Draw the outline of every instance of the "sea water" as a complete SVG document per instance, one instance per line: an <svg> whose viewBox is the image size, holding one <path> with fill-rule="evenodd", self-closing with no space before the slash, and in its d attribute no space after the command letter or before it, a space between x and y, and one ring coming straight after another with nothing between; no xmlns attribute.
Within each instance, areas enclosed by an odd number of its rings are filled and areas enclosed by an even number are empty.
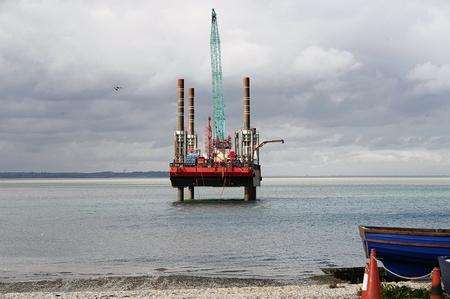
<svg viewBox="0 0 450 299"><path fill-rule="evenodd" d="M0 281L15 281L112 275L124 276L177 274L192 276L252 278L270 278L282 280L299 280L321 272L319 268L362 266L365 259L358 231L358 225L371 225L440 228L450 228L450 178L264 178L258 193L258 201L253 203L233 202L211 202L199 204L174 204L176 190L171 188L169 180L165 179L102 179L6 180L0 181ZM196 196L205 199L235 199L244 197L242 188L196 188Z"/></svg>

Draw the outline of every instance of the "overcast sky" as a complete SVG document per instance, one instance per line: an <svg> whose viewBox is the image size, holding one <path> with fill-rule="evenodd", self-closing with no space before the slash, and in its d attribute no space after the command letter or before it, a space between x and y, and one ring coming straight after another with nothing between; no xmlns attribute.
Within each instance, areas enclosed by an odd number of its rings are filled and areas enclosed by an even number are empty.
<svg viewBox="0 0 450 299"><path fill-rule="evenodd" d="M172 139L176 118L176 78L185 78L187 87L196 87L197 130L202 143L207 116L211 113L211 81L209 53L210 9L216 8L221 36L227 130L231 133L242 124L242 76L251 76L252 100L252 125L256 126L264 139L285 138L285 145L267 145L262 151L263 174L278 175L391 175L450 174L450 1L436 1L183 1L36 1L0 0L0 171L39 171L166 170L172 157ZM122 84L124 89L114 93L111 85Z"/></svg>

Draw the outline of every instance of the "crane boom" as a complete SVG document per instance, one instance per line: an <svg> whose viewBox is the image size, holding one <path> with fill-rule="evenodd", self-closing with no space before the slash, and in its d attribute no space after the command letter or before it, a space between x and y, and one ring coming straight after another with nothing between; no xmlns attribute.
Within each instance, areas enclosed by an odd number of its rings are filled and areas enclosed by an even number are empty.
<svg viewBox="0 0 450 299"><path fill-rule="evenodd" d="M223 91L222 74L221 55L220 40L217 21L217 17L213 8L212 11L212 17L210 41L211 60L212 82L213 115L213 138L218 140L222 142L226 139L225 117L224 104Z"/></svg>
<svg viewBox="0 0 450 299"><path fill-rule="evenodd" d="M266 144L271 143L280 143L284 144L284 140L282 139L277 139L275 140L267 140L262 142L256 146L254 150L255 150L255 151L260 149L261 148Z"/></svg>

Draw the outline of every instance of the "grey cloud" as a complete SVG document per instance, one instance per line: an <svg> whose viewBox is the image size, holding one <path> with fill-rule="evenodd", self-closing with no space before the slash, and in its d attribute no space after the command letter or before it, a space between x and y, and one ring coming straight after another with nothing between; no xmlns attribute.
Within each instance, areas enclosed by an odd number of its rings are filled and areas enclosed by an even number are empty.
<svg viewBox="0 0 450 299"><path fill-rule="evenodd" d="M397 1L386 3L310 1L245 1L230 1L217 6L222 41L227 127L230 132L241 125L241 77L247 75L252 76L252 123L260 129L263 138L286 137L286 144L269 146L262 152L265 171L270 174L396 174L400 172L415 174L449 173L450 123L450 79L448 53L450 49L450 5L445 1ZM135 1L131 3L120 1L80 1L62 2L49 0L39 2L3 1L0 6L0 170L36 170L71 171L165 169L172 153L171 145L176 113L176 78L185 77L187 87L197 87L197 133L203 138L203 128L211 109L210 95L209 36L210 4L196 1ZM118 94L111 87L115 82L126 86Z"/></svg>

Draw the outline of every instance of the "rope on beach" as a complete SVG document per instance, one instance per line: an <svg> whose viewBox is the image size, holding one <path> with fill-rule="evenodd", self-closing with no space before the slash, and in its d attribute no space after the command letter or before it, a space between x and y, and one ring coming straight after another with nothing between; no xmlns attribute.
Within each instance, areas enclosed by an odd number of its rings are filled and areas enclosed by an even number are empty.
<svg viewBox="0 0 450 299"><path fill-rule="evenodd" d="M390 270L383 264L385 270L391 274L400 278L408 280L417 280L424 279L430 277L431 277L432 271L429 273L422 276L416 277L409 277L403 276L394 272ZM377 259L378 262L383 262L381 261Z"/></svg>

